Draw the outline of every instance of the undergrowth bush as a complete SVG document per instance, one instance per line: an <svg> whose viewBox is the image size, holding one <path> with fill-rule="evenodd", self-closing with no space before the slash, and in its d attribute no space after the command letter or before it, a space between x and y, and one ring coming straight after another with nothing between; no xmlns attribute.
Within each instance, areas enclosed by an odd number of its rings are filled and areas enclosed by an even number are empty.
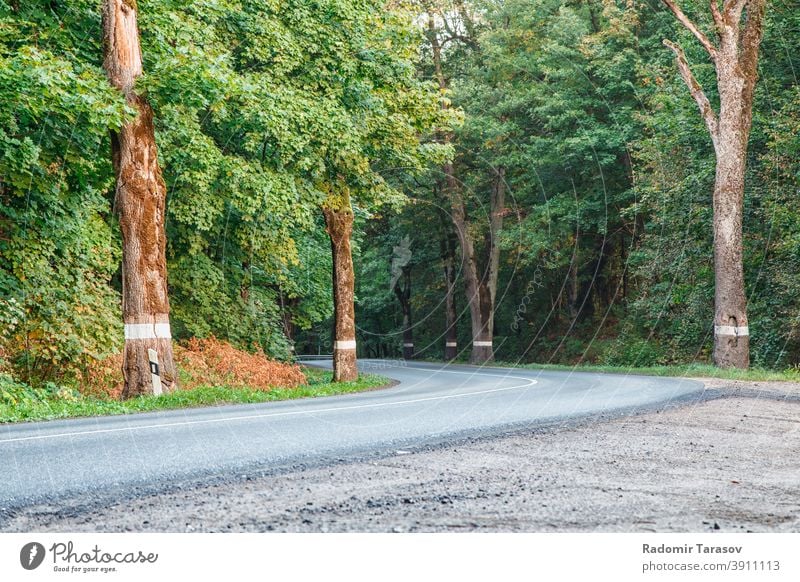
<svg viewBox="0 0 800 582"><path fill-rule="evenodd" d="M26 403L57 401L73 402L79 399L80 395L76 390L50 382L34 387L22 382L15 380L8 374L0 372L0 404L16 406Z"/></svg>
<svg viewBox="0 0 800 582"><path fill-rule="evenodd" d="M201 386L224 386L232 388L249 388L267 391L273 388L305 385L308 381L299 366L271 360L261 351L250 353L236 348L227 342L211 337L204 339L193 338L184 345L174 345L174 356L179 372L179 387L183 390L191 390ZM122 366L122 353L97 361L89 366L79 391L87 396L117 398L121 395L123 383L121 372Z"/></svg>

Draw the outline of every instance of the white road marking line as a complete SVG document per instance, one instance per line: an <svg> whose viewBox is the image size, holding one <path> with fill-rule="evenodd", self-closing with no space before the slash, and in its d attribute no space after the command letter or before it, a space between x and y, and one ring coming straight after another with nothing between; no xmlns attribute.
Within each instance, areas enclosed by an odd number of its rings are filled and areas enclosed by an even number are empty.
<svg viewBox="0 0 800 582"><path fill-rule="evenodd" d="M537 384L538 380L511 376L502 376L494 374L479 374L483 376L492 376L525 380L528 383L509 387L481 391L430 397L394 402L385 402L351 406L337 407L308 411L295 411L200 420L188 421L106 429L102 429L13 438L0 440L0 444L27 441L87 435L152 429L223 422L297 415L311 415L330 412L412 404L421 402L441 400L481 395L528 387ZM446 371L446 373L475 375L473 372Z"/></svg>

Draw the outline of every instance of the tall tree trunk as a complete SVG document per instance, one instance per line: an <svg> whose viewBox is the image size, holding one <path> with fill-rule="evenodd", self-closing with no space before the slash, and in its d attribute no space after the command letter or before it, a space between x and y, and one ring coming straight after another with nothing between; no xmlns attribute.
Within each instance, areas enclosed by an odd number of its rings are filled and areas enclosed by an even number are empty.
<svg viewBox="0 0 800 582"><path fill-rule="evenodd" d="M663 41L675 54L680 73L699 109L713 142L717 161L713 200L714 254L715 276L714 361L718 367L749 368L749 333L744 282L742 238L743 206L747 148L752 122L752 111L757 72L758 53L763 33L763 22L766 0L725 0L721 11L716 0L711 0L710 9L718 43L714 43L688 18L673 0L662 0L682 25L691 32L705 49L716 68L720 107L718 117L692 72L682 48L667 40Z"/></svg>
<svg viewBox="0 0 800 582"><path fill-rule="evenodd" d="M504 204L505 184L502 178L504 170L497 171L500 178L496 182L492 192L492 209L489 228L490 233L486 248L487 260L487 268L480 277L474 242L470 233L465 203L456 178L453 164L449 162L442 167L445 178L445 193L450 202L452 219L461 251L462 265L461 271L464 277L466 298L470 314L472 337L471 363L479 364L492 361L494 357L492 340L494 321L494 306L499 260L499 246L496 245L497 237L502 227L502 212L496 214L494 210L499 199L502 208ZM431 45L435 76L442 91L447 91L447 83L442 69L441 48L433 10L429 7L427 36ZM462 3L459 8L466 25L471 23ZM443 135L445 143L452 142L452 135ZM471 27L468 31L470 43L474 44Z"/></svg>
<svg viewBox="0 0 800 582"><path fill-rule="evenodd" d="M455 300L455 293L456 273L455 269L456 251L455 247L456 243L452 228L444 217L444 213L440 213L442 220L442 237L440 243L446 289L445 302L445 359L449 361L455 359L458 353L457 340L457 314Z"/></svg>
<svg viewBox="0 0 800 582"><path fill-rule="evenodd" d="M354 297L355 282L351 246L351 239L354 217L350 203L349 194L345 193L339 196L331 197L323 208L327 229L331 242L332 256L333 260L332 275L334 306L334 336L333 355L334 381L355 381L358 377L356 349Z"/></svg>
<svg viewBox="0 0 800 582"><path fill-rule="evenodd" d="M457 236L461 250L461 271L464 278L466 299L470 314L472 337L472 349L469 362L477 364L489 362L493 359L492 340L492 331L484 317L487 307L481 305L481 286L474 243L470 233L465 207L452 172L451 164L445 164L445 171L451 203L451 217L455 226Z"/></svg>
<svg viewBox="0 0 800 582"><path fill-rule="evenodd" d="M474 363L483 363L493 361L494 357L493 346L494 320L497 286L499 275L499 261L500 255L499 236L502 230L505 208L505 169L501 167L496 169L496 174L493 180L490 202L489 228L486 232L484 246L486 258L485 264L486 268L478 284L479 299L478 304L480 312L480 325L477 336L473 327L473 348L470 361Z"/></svg>
<svg viewBox="0 0 800 582"><path fill-rule="evenodd" d="M135 0L105 0L103 5L104 67L111 84L123 93L128 103L138 111L137 116L112 136L112 151L116 180L116 205L122 236L122 295L125 338L123 373L124 379L123 398L172 390L177 386L177 375L173 357L169 318L169 305L167 284L165 219L166 189L158 163L152 110L145 98L136 94L134 88L135 80L143 73Z"/></svg>

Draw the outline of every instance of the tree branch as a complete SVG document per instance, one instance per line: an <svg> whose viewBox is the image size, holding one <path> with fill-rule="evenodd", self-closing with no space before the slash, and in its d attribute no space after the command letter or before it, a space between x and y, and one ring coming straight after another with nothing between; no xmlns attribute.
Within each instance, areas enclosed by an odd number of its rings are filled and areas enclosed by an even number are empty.
<svg viewBox="0 0 800 582"><path fill-rule="evenodd" d="M692 96L698 105L701 115L705 122L710 134L716 149L718 130L718 123L717 116L703 90L691 71L689 64L681 47L674 43L665 39L662 43L669 48L675 53L678 66L681 76L689 89Z"/></svg>
<svg viewBox="0 0 800 582"><path fill-rule="evenodd" d="M729 23L738 27L738 23L741 17L742 12L748 0L725 0L723 4L723 11L725 18Z"/></svg>
<svg viewBox="0 0 800 582"><path fill-rule="evenodd" d="M724 28L724 20L719 8L718 0L710 0L710 8L716 29L721 34Z"/></svg>
<svg viewBox="0 0 800 582"><path fill-rule="evenodd" d="M674 0L661 0L670 10L681 24L692 33L706 50L712 59L716 61L717 49L704 33L688 18Z"/></svg>
<svg viewBox="0 0 800 582"><path fill-rule="evenodd" d="M744 94L746 102L752 103L752 98L758 73L757 66L759 49L763 35L763 22L766 0L748 0L747 5L747 21L742 35L740 65L745 77L745 83Z"/></svg>

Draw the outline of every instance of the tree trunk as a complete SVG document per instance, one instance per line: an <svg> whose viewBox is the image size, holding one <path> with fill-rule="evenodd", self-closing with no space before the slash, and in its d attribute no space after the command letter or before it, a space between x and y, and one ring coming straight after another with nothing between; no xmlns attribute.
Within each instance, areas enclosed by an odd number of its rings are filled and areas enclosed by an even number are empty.
<svg viewBox="0 0 800 582"><path fill-rule="evenodd" d="M486 260L486 268L477 285L478 295L477 305L479 310L478 323L478 328L473 327L473 347L470 362L475 363L484 363L494 361L493 340L497 285L499 274L499 259L500 255L499 236L502 230L505 207L505 169L501 167L496 169L496 173L491 192L489 226L485 236L484 248Z"/></svg>
<svg viewBox="0 0 800 582"><path fill-rule="evenodd" d="M118 134L112 135L112 151L116 180L115 204L122 235L122 295L125 341L123 371L124 379L123 398L172 390L177 387L177 375L173 357L169 318L169 305L167 284L165 219L166 189L158 163L152 110L145 98L136 94L134 88L135 80L143 73L135 0L105 0L103 8L104 66L111 84L124 94L128 103L138 111L136 118L122 126Z"/></svg>
<svg viewBox="0 0 800 582"><path fill-rule="evenodd" d="M442 229L441 250L446 288L445 303L445 348L444 353L446 361L456 359L458 353L457 340L457 314L455 300L455 285L456 279L455 264L456 254L455 247L456 243L451 228L444 218L444 213L440 213L442 220Z"/></svg>
<svg viewBox="0 0 800 582"><path fill-rule="evenodd" d="M749 364L749 333L744 282L742 229L744 188L746 165L746 150L750 127L745 125L741 101L743 78L726 62L720 63L718 77L721 105L717 144L717 160L713 202L715 287L714 352L713 357L715 365L722 367L747 368Z"/></svg>
<svg viewBox="0 0 800 582"><path fill-rule="evenodd" d="M486 257L486 268L480 277L474 242L470 233L465 204L456 179L453 163L446 163L443 167L446 194L451 204L451 218L455 226L461 253L466 296L470 314L472 337L471 363L480 364L493 361L494 357L492 339L493 335L495 298L499 268L499 256L498 235L502 228L505 192L504 169L498 168L492 191L490 225L485 247ZM428 6L428 17L427 36L431 44L434 72L441 91L447 90L447 84L443 71L441 54L442 48L439 38L433 11ZM457 7L467 30L467 42L474 46L475 40L471 21L462 2ZM452 135L443 135L445 143L452 141Z"/></svg>
<svg viewBox="0 0 800 582"><path fill-rule="evenodd" d="M354 217L348 196L344 196L342 200L337 200L334 204L323 207L327 230L331 241L333 263L332 274L334 305L334 336L333 355L334 381L338 382L358 380L356 350L354 296L355 282L350 237L351 239Z"/></svg>
<svg viewBox="0 0 800 582"><path fill-rule="evenodd" d="M726 0L721 11L716 0L711 0L710 9L718 43L713 43L683 12L674 0L662 0L684 27L691 32L705 49L715 66L720 100L719 118L694 76L682 48L667 40L663 41L675 54L680 73L699 109L713 142L717 161L713 200L714 254L715 274L714 362L718 367L749 368L749 332L744 281L742 237L743 207L747 147L752 123L752 111L757 73L758 54L763 32L763 22L766 0ZM745 13L743 28L740 21Z"/></svg>
<svg viewBox="0 0 800 582"><path fill-rule="evenodd" d="M472 349L470 357L470 363L479 364L488 362L493 359L492 341L492 331L485 318L487 307L481 305L481 281L478 274L478 269L474 243L470 234L465 207L452 172L452 165L446 163L445 170L451 202L451 217L455 226L457 236L461 250L462 273L464 278L466 299L470 314L472 337Z"/></svg>

